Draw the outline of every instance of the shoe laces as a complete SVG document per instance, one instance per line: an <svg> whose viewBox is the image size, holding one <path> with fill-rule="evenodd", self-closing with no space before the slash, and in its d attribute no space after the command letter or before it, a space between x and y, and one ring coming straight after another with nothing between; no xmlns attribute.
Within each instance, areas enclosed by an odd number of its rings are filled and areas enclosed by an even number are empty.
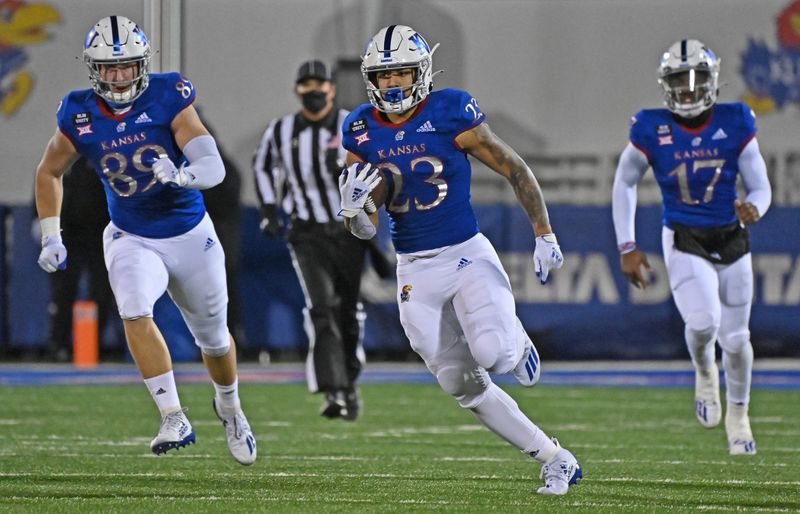
<svg viewBox="0 0 800 514"><path fill-rule="evenodd" d="M222 420L226 430L233 433L233 434L236 439L241 439L244 434L250 431L249 423L247 421L242 411L238 411L231 417L226 417Z"/></svg>
<svg viewBox="0 0 800 514"><path fill-rule="evenodd" d="M167 430L173 430L180 435L181 430L186 424L185 413L187 409L183 408L177 411L174 411L164 416L161 423L160 432Z"/></svg>
<svg viewBox="0 0 800 514"><path fill-rule="evenodd" d="M570 466L566 461L557 459L550 463L542 466L539 477L541 479L545 477L547 481L554 480L559 480L564 482L568 482L570 471Z"/></svg>

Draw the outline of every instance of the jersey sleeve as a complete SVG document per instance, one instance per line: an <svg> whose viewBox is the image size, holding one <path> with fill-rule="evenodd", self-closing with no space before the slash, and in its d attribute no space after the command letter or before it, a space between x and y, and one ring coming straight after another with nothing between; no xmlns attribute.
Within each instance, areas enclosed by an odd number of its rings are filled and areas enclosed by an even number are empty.
<svg viewBox="0 0 800 514"><path fill-rule="evenodd" d="M58 129L75 145L76 140L75 127L76 123L84 121L85 120L71 119L73 118L70 114L70 101L71 95L69 94L63 98L59 104L56 115ZM85 113L84 116L88 116ZM87 119L86 121L91 121Z"/></svg>
<svg viewBox="0 0 800 514"><path fill-rule="evenodd" d="M743 103L739 103L742 113L742 134L745 142L742 148L751 140L756 136L757 130L755 113L749 106Z"/></svg>
<svg viewBox="0 0 800 514"><path fill-rule="evenodd" d="M366 161L365 152L359 150L358 145L357 136L364 138L364 134L368 134L366 114L363 109L357 108L346 116L341 126L342 140L342 146L345 150L350 152L357 156L362 160Z"/></svg>
<svg viewBox="0 0 800 514"><path fill-rule="evenodd" d="M646 129L647 123L645 113L644 111L639 111L636 115L631 118L631 124L629 134L630 143L645 154L649 161L651 158L650 149L650 136Z"/></svg>
<svg viewBox="0 0 800 514"><path fill-rule="evenodd" d="M166 86L164 92L164 104L170 112L172 119L187 107L193 103L196 98L196 93L195 88L192 82L178 73L170 73L166 75Z"/></svg>
<svg viewBox="0 0 800 514"><path fill-rule="evenodd" d="M451 109L450 118L453 132L458 134L467 130L474 128L485 120L485 115L481 110L476 99L466 91L454 90L450 90L452 92L448 108Z"/></svg>

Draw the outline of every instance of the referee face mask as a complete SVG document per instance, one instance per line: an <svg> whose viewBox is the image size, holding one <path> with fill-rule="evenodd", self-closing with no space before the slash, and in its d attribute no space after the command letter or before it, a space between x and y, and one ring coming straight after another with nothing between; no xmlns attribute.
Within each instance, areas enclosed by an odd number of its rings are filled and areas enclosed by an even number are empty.
<svg viewBox="0 0 800 514"><path fill-rule="evenodd" d="M328 102L328 95L325 91L314 90L301 94L301 100L304 108L313 113L317 113L323 110L326 106Z"/></svg>

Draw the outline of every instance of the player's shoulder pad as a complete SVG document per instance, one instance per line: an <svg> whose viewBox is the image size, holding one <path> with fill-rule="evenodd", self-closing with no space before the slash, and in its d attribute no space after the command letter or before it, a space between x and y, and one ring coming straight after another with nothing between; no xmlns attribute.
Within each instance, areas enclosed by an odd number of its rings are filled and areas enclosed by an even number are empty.
<svg viewBox="0 0 800 514"><path fill-rule="evenodd" d="M150 74L150 82L148 87L154 89L159 98L169 104L176 105L178 112L194 101L196 97L196 93L194 85L189 79L176 72L170 72L168 73L156 73Z"/></svg>
<svg viewBox="0 0 800 514"><path fill-rule="evenodd" d="M740 128L745 136L756 133L756 117L754 112L751 107L744 103L740 102L728 102L726 103L719 103L715 106L718 112L724 116L733 125Z"/></svg>
<svg viewBox="0 0 800 514"><path fill-rule="evenodd" d="M342 125L342 131L343 135L355 135L367 129L374 121L374 119L371 112L373 108L371 104L361 104L346 116Z"/></svg>
<svg viewBox="0 0 800 514"><path fill-rule="evenodd" d="M671 124L673 120L670 112L666 109L660 108L654 109L643 109L637 112L630 120L630 131L631 139L641 139L646 136L653 135L666 135L671 133Z"/></svg>
<svg viewBox="0 0 800 514"><path fill-rule="evenodd" d="M96 102L94 90L90 89L84 90L75 90L65 95L58 105L56 114L58 126L65 128L85 120L90 120L91 115L88 113L90 106L88 102L92 101Z"/></svg>
<svg viewBox="0 0 800 514"><path fill-rule="evenodd" d="M429 101L433 102L433 107L441 121L451 126L450 128L457 133L471 128L481 123L485 120L485 115L481 110L477 101L471 94L466 91L452 88L445 89L431 92Z"/></svg>

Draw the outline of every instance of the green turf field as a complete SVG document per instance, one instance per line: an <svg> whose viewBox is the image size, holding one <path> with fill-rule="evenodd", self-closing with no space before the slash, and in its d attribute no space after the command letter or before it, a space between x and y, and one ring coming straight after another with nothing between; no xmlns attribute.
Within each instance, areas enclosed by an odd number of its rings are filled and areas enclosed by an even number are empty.
<svg viewBox="0 0 800 514"><path fill-rule="evenodd" d="M364 385L365 415L355 423L325 420L316 414L321 397L308 395L303 385L242 385L242 398L258 440L260 458L253 467L241 467L228 455L223 429L210 410L211 386L182 386L182 399L196 430L198 444L157 458L149 452L149 441L157 430L158 416L143 386L2 387L0 422L0 512L273 512L278 513L405 512L796 512L800 510L800 391L754 391L751 418L758 445L757 457L729 457L723 428L703 429L694 419L690 389L536 387L532 389L506 388L541 427L571 449L584 467L585 479L562 499L537 496L539 466L478 425L475 419L432 384Z"/></svg>

